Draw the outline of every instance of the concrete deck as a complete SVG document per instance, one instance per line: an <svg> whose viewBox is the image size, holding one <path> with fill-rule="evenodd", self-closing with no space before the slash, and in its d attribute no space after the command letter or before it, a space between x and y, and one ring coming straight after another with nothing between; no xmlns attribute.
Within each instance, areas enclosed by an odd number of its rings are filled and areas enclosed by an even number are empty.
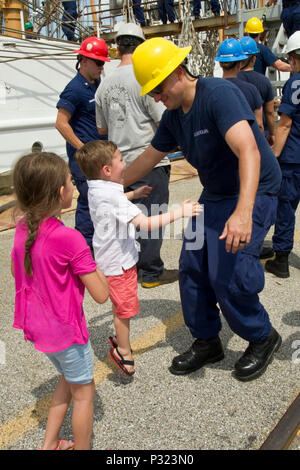
<svg viewBox="0 0 300 470"><path fill-rule="evenodd" d="M247 383L236 382L231 373L235 362L247 346L246 342L232 333L222 317L223 328L220 335L225 349L225 359L217 364L207 366L187 376L178 377L171 375L168 369L174 356L184 351L190 346L192 339L183 322L181 310L178 283L146 290L139 286L140 313L132 322L132 342L136 363L136 373L133 379L125 379L107 357L108 344L107 337L112 334L112 314L110 301L101 306L96 305L87 293L84 306L94 354L96 390L93 449L140 450L258 449L299 392L300 364L300 310L299 306L300 264L300 213L299 208L295 236L295 246L291 257L291 278L280 279L266 272L265 288L260 297L269 313L272 323L282 336L283 343L265 374L255 381ZM42 443L50 397L58 380L58 376L53 366L44 355L25 342L21 331L12 328L14 301L14 284L10 272L10 253L13 243L14 229L1 231L0 308L0 449L37 449ZM197 199L201 190L198 177L174 182L170 185L171 205L187 198ZM182 240L169 239L164 241L162 255L167 268L177 268ZM67 439L72 437L71 422L69 412L60 436ZM71 227L74 222L74 211L64 215L64 222Z"/></svg>

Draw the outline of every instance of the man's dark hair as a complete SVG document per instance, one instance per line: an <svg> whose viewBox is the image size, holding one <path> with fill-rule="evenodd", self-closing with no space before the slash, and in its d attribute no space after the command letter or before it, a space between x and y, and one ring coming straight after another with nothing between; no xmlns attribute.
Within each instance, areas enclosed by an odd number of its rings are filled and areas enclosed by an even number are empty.
<svg viewBox="0 0 300 470"><path fill-rule="evenodd" d="M128 54L132 54L135 50L137 46L143 42L143 40L137 37L128 35L122 35L116 40L121 55Z"/></svg>

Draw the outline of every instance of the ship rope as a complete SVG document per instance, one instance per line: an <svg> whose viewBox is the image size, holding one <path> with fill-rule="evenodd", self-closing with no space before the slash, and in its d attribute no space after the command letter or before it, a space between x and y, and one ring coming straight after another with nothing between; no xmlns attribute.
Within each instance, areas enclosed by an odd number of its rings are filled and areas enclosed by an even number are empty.
<svg viewBox="0 0 300 470"><path fill-rule="evenodd" d="M193 24L190 7L189 0L184 0L183 5L183 19L182 30L178 40L179 47L192 46L191 51L188 56L188 68L193 75L198 76L213 76L214 64L214 60L219 40L219 35L217 30L208 30L204 32L200 32L196 33Z"/></svg>

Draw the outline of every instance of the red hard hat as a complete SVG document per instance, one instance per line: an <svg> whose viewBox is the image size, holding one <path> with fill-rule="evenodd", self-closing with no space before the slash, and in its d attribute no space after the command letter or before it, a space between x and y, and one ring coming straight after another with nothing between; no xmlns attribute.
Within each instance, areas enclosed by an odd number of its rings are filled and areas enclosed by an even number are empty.
<svg viewBox="0 0 300 470"><path fill-rule="evenodd" d="M108 57L108 50L107 46L105 42L102 38L92 37L87 37L82 43L79 50L73 51L76 52L80 55L85 56L92 59L100 60L109 62L110 60Z"/></svg>

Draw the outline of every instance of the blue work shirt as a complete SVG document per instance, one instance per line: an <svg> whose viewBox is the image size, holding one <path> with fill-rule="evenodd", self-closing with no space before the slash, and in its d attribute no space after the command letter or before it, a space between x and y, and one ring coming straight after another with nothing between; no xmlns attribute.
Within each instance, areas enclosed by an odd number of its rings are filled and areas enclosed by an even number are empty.
<svg viewBox="0 0 300 470"><path fill-rule="evenodd" d="M256 87L259 92L263 102L263 105L273 100L274 98L274 94L272 86L269 78L253 70L247 71L239 71L238 78L244 81L252 84ZM263 120L265 137L270 133L268 129L264 111L263 112Z"/></svg>
<svg viewBox="0 0 300 470"><path fill-rule="evenodd" d="M239 192L239 178L238 159L226 142L225 135L230 128L239 121L247 120L253 131L261 156L261 165L259 186L257 193L275 195L279 190L281 179L281 173L279 165L270 147L258 126L253 113L241 91L234 85L226 80L218 78L199 78L196 87L196 93L191 109L185 114L180 107L175 110L165 110L156 133L151 143L153 147L159 151L168 152L179 144L186 158L198 171L199 177L204 189L204 194L207 199L215 200L237 196Z"/></svg>
<svg viewBox="0 0 300 470"><path fill-rule="evenodd" d="M241 80L237 77L232 77L234 78L226 78L226 81L227 80L234 84L241 90L245 97L252 111L254 111L261 108L262 106L262 100L260 95L257 89L254 85L251 84Z"/></svg>
<svg viewBox="0 0 300 470"><path fill-rule="evenodd" d="M266 69L267 67L271 65L278 60L276 56L273 53L268 47L261 43L257 43L257 46L259 50L259 54L257 54L256 59L254 66L254 70L259 73L265 75Z"/></svg>
<svg viewBox="0 0 300 470"><path fill-rule="evenodd" d="M58 109L63 108L70 112L72 116L69 123L77 137L84 143L95 140L106 139L108 136L100 136L97 128L95 114L95 93L101 80L96 80L93 84L88 81L78 72L76 76L69 82L61 94L58 102L56 106ZM68 143L66 143L66 149L69 160L69 164L73 177L85 179L80 169L78 164L75 160L74 156L76 149Z"/></svg>
<svg viewBox="0 0 300 470"><path fill-rule="evenodd" d="M279 114L283 113L289 116L292 121L292 125L289 134L279 159L280 164L285 163L300 164L300 72L291 77L285 84L283 88L283 92L282 101L278 111Z"/></svg>
<svg viewBox="0 0 300 470"><path fill-rule="evenodd" d="M238 78L255 86L259 92L262 98L263 104L273 100L274 98L274 94L272 86L269 78L253 70L247 71L239 71Z"/></svg>

